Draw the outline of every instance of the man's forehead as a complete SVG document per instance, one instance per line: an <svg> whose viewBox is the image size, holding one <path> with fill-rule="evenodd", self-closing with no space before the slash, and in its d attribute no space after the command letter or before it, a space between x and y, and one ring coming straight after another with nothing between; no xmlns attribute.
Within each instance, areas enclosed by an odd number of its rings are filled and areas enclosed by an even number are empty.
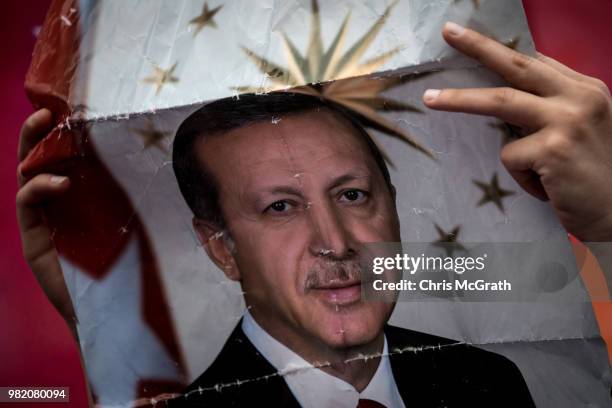
<svg viewBox="0 0 612 408"><path fill-rule="evenodd" d="M261 169L276 169L280 172L301 173L315 169L319 166L348 165L357 162L366 165L373 161L367 145L358 131L346 120L326 110L287 115L283 117L272 118L269 122L259 122L206 138L197 145L199 158L204 162L206 168L219 179L245 172L255 172Z"/></svg>

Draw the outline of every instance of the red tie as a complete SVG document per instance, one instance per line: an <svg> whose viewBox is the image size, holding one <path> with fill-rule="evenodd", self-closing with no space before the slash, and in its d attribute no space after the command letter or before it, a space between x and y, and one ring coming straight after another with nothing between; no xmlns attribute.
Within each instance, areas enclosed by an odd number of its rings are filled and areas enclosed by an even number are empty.
<svg viewBox="0 0 612 408"><path fill-rule="evenodd" d="M376 401L369 399L359 399L358 404L356 408L386 408L384 405Z"/></svg>

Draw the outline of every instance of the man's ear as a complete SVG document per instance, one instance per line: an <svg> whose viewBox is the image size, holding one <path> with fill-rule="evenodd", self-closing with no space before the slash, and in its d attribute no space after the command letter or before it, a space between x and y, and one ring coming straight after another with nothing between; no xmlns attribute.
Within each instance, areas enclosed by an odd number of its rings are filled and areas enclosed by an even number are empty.
<svg viewBox="0 0 612 408"><path fill-rule="evenodd" d="M221 269L230 280L241 281L241 276L233 255L233 250L231 238L227 235L227 231L212 223L193 217L193 223L194 229L200 242L211 260L215 263L217 267Z"/></svg>

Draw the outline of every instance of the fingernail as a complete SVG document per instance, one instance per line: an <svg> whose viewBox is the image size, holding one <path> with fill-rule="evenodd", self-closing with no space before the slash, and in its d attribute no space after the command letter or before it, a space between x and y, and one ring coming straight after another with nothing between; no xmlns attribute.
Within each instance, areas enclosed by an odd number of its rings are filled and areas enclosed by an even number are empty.
<svg viewBox="0 0 612 408"><path fill-rule="evenodd" d="M445 28L448 33L454 36L460 36L465 32L465 28L453 22L448 22L445 24Z"/></svg>
<svg viewBox="0 0 612 408"><path fill-rule="evenodd" d="M436 89L429 89L425 91L423 95L423 99L427 102L433 102L440 95L441 91L442 90Z"/></svg>
<svg viewBox="0 0 612 408"><path fill-rule="evenodd" d="M52 176L50 180L52 183L56 184L60 184L66 180L68 178L64 176Z"/></svg>

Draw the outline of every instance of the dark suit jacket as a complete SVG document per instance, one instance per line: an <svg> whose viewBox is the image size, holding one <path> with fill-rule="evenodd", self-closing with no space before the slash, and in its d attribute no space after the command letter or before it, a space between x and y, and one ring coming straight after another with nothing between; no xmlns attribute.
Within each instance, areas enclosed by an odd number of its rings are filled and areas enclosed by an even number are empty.
<svg viewBox="0 0 612 408"><path fill-rule="evenodd" d="M464 344L451 345L456 341L386 325L385 329L390 355L390 363L398 389L406 407L535 407L523 378L516 365L503 356ZM282 376L276 375L276 370L258 351L248 339L238 324L214 362L185 392L185 396L169 401L169 407L300 407ZM439 346L445 347L395 353L398 348Z"/></svg>

